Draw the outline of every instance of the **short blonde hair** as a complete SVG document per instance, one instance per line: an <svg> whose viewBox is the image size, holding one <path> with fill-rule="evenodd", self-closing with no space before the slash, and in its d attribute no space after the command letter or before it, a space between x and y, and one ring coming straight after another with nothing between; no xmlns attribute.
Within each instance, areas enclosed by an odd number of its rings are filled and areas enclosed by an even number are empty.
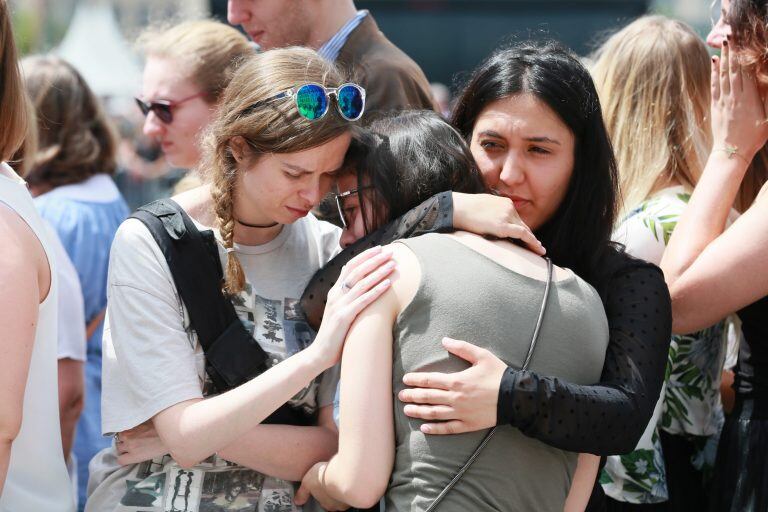
<svg viewBox="0 0 768 512"><path fill-rule="evenodd" d="M350 131L353 125L342 118L334 109L321 119L312 122L300 115L294 101L289 99L266 101L281 92L309 82L320 84L326 87L337 87L346 81L336 66L322 58L315 51L305 48L287 48L272 50L249 58L240 65L221 97L214 117L204 137L201 171L210 182L218 228L225 246L232 248L234 225L233 208L234 188L238 182L239 172L230 144L232 139L239 136L246 140L254 158L270 153L292 153L316 147ZM224 287L228 294L240 293L244 286L244 274L235 253L229 251Z"/></svg>
<svg viewBox="0 0 768 512"><path fill-rule="evenodd" d="M709 55L703 42L687 24L661 16L647 16L638 19L613 35L596 51L592 72L602 104L605 123L616 154L623 204L620 218L659 189L677 182L692 190L699 178L711 147L712 139L709 124L710 94L710 68Z"/></svg>
<svg viewBox="0 0 768 512"><path fill-rule="evenodd" d="M7 0L0 0L0 74L0 105L2 105L2 123L0 123L0 160L5 161L10 160L22 144L27 133L28 125L28 110L18 64L17 52L14 39Z"/></svg>
<svg viewBox="0 0 768 512"><path fill-rule="evenodd" d="M196 20L183 22L167 28L154 27L143 32L138 39L138 45L144 55L170 59L181 64L189 78L204 92L209 103L216 103L231 78L236 67L244 59L253 55L256 51L246 37L233 27L211 20Z"/></svg>

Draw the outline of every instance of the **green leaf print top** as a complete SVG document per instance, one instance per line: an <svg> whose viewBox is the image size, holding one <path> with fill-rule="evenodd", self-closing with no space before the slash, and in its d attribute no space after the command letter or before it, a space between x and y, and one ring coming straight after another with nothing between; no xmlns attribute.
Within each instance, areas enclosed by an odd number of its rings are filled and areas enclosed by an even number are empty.
<svg viewBox="0 0 768 512"><path fill-rule="evenodd" d="M726 347L724 321L699 332L682 336L672 335L664 387L649 425L634 451L626 455L609 457L600 477L605 493L616 500L632 503L654 503L666 501L668 497L663 455L658 433L658 428L672 434L701 437L701 451L694 460L697 467L704 469L713 465L716 442L722 422L722 408L719 389ZM690 198L690 193L680 186L662 190L633 209L614 232L613 239L625 245L629 254L658 265L671 236Z"/></svg>

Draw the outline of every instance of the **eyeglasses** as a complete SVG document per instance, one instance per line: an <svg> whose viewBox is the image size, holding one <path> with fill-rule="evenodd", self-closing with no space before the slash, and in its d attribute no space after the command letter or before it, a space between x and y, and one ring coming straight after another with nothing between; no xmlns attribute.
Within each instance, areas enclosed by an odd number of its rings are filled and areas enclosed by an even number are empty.
<svg viewBox="0 0 768 512"><path fill-rule="evenodd" d="M374 188L369 184L368 186L361 187L354 189L349 190L344 192L335 194L335 198L339 216L343 227L343 229L347 229L351 226L352 222L346 218L346 213L342 203L344 199L354 194L357 194L361 191Z"/></svg>
<svg viewBox="0 0 768 512"><path fill-rule="evenodd" d="M135 98L136 103L144 116L146 117L150 111L154 112L158 119L165 124L171 124L173 120L173 108L183 103L208 94L205 92L200 92L191 96L190 96L177 101L167 100L157 100L146 102L139 98Z"/></svg>
<svg viewBox="0 0 768 512"><path fill-rule="evenodd" d="M365 89L355 84L347 83L335 88L326 88L316 83L310 83L284 91L272 97L257 102L248 107L245 114L269 102L285 98L293 98L300 115L308 120L313 121L323 118L329 109L330 95L335 96L337 109L340 115L348 121L355 121L361 118L364 111L366 94Z"/></svg>

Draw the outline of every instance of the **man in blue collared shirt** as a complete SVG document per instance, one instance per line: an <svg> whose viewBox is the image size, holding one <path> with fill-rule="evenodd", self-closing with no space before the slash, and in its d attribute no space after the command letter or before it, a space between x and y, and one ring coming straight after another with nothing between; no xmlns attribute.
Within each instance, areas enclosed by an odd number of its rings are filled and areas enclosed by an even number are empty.
<svg viewBox="0 0 768 512"><path fill-rule="evenodd" d="M383 35L369 12L356 10L353 0L228 0L228 21L234 25L241 25L248 35L264 50L295 45L314 48L324 57L347 69L354 81L366 88L366 112L410 109L435 109L427 79L418 65Z"/></svg>

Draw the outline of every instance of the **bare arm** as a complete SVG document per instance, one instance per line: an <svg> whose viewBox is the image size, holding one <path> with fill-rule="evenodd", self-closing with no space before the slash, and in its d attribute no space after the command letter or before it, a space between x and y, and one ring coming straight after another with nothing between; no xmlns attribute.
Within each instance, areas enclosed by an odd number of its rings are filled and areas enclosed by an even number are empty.
<svg viewBox="0 0 768 512"><path fill-rule="evenodd" d="M160 438L174 459L183 467L191 467L222 449L247 433L307 385L318 375L335 362L321 352L328 351L319 343L313 343L309 348L294 355L248 382L225 393L209 399L194 399L178 403L165 409L153 417L153 423Z"/></svg>
<svg viewBox="0 0 768 512"><path fill-rule="evenodd" d="M571 486L564 508L564 512L581 512L585 511L593 490L599 469L600 457L595 455L584 453L579 454L578 462Z"/></svg>
<svg viewBox="0 0 768 512"><path fill-rule="evenodd" d="M312 465L320 461L328 460L337 450L337 430L332 418L332 405L321 409L317 427L303 427L288 425L259 425L250 430L247 434L217 452L224 459L272 476L291 481L299 481ZM156 429L150 421L127 431L120 432L117 443L118 461L121 465L134 464L168 454L169 450L158 436ZM292 453L291 457L286 457L286 451Z"/></svg>
<svg viewBox="0 0 768 512"><path fill-rule="evenodd" d="M3 398L0 402L0 495L4 486L8 470L12 443L18 435L22 423L24 394L35 337L39 304L47 294L50 286L50 268L39 240L19 216L4 205L0 205L0 239L5 247L0 254L0 323L3 327L3 334L0 338L0 360L2 367L0 374L0 387L3 391Z"/></svg>
<svg viewBox="0 0 768 512"><path fill-rule="evenodd" d="M392 414L392 339L391 332L397 310L397 303L393 293L388 293L357 320L350 330L343 353L342 360L340 400L339 451L329 462L325 474L325 483L331 496L355 507L366 508L376 503L385 492L394 460L394 422Z"/></svg>
<svg viewBox="0 0 768 512"><path fill-rule="evenodd" d="M403 304L409 303L419 282L418 263L412 253L403 246L393 244L393 256L398 264L398 271L393 274L392 288L360 315L350 329L343 351L341 370L341 402L339 432L339 451L329 462L316 465L305 477L296 498L298 504L304 503L310 492L328 510L345 509L341 504L362 508L373 506L385 492L394 462L394 422L392 408L392 327Z"/></svg>
<svg viewBox="0 0 768 512"><path fill-rule="evenodd" d="M259 425L238 440L218 452L220 456L227 460L269 475L289 481L300 481L304 475L315 463L328 460L336 453L338 435L332 415L333 406L325 406L320 411L317 427L302 427L286 425ZM291 457L286 457L286 453L290 453Z"/></svg>
<svg viewBox="0 0 768 512"><path fill-rule="evenodd" d="M344 339L351 324L358 314L389 288L389 280L383 279L392 272L394 264L387 264L392 255L377 248L362 254L353 260L343 269L337 285L333 287L329 296L327 313L315 340L309 347L235 389L209 399L192 399L172 405L154 416L153 423L161 440L176 461L183 466L192 466L229 445L253 429L280 406L309 384L311 380L338 361ZM314 427L304 427L310 430L294 438L294 442L311 444L324 441L317 449L324 453L335 450L335 439L327 430ZM305 461L297 460L298 466L290 465L291 472L297 467L305 468ZM354 283L348 291L342 290L341 282Z"/></svg>
<svg viewBox="0 0 768 512"><path fill-rule="evenodd" d="M75 428L84 405L84 381L83 362L68 358L58 359L59 414L61 425L64 460L68 458L74 440Z"/></svg>
<svg viewBox="0 0 768 512"><path fill-rule="evenodd" d="M750 214L750 210L766 208L756 203L745 214L746 219L738 221L723 234L728 214L751 160L768 139L768 126L765 122L766 110L753 77L746 73L738 63L738 55L724 46L721 61L714 58L712 68L712 126L714 138L714 149L684 213L674 232L661 263L669 287L672 300L675 332L690 332L712 324L724 316L765 295L765 284L759 277L762 272L753 275L754 267L748 267L748 261L765 257L760 248L766 246L760 231L752 231L766 228L759 221L759 214ZM729 274L727 293L723 294L723 275L734 270L737 275ZM733 268L734 264L747 266Z"/></svg>
<svg viewBox="0 0 768 512"><path fill-rule="evenodd" d="M697 331L754 302L768 294L768 273L765 269L768 258L768 195L764 190L753 205L732 225L725 232L709 243L691 265L670 284L674 316L673 331L683 333Z"/></svg>

